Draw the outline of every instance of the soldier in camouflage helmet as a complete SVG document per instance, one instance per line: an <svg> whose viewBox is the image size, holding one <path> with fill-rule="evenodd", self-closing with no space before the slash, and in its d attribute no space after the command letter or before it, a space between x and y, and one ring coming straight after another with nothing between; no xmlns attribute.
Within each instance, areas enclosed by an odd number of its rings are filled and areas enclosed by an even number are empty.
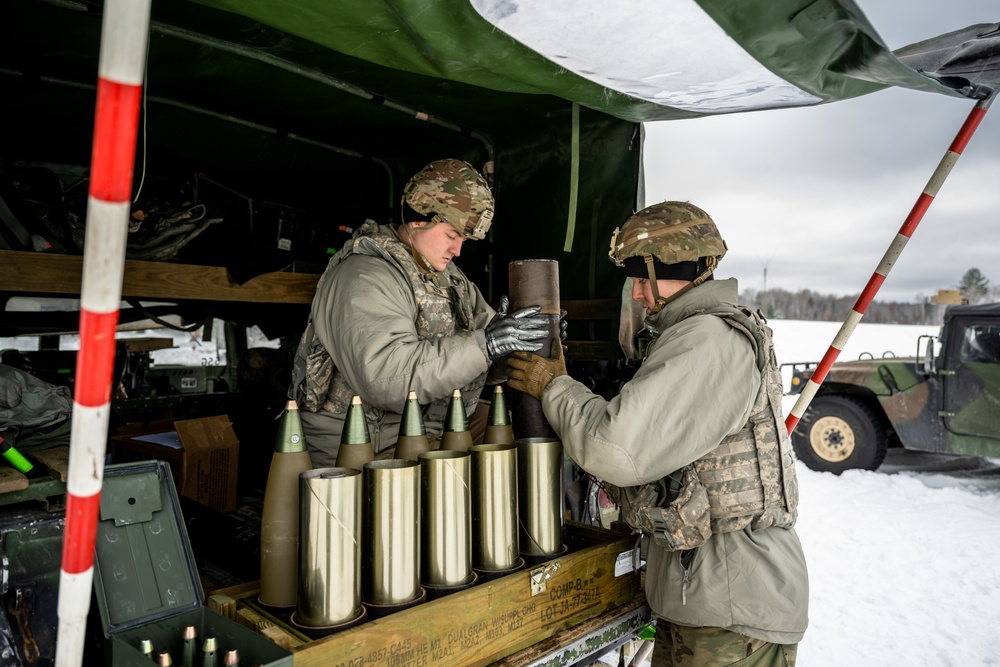
<svg viewBox="0 0 1000 667"><path fill-rule="evenodd" d="M654 302L652 312L658 312L667 304L667 299L659 294L657 280L682 280L691 282L669 298L675 299L688 290L709 279L726 252L727 247L712 219L701 209L688 203L668 201L645 208L628 219L622 228L613 233L609 255L613 262L625 268L627 277L648 279Z"/></svg>
<svg viewBox="0 0 1000 667"><path fill-rule="evenodd" d="M468 415L476 415L480 392L493 369L493 383L503 380L503 365L494 364L513 350L539 350L548 322L538 315L538 308L530 308L508 315L505 298L498 313L489 307L479 290L454 263L466 239L483 239L492 221L495 201L486 180L470 164L452 158L430 162L409 180L402 195L400 224L388 226L366 221L332 259L318 283L308 323L297 350L289 398L296 400L313 466L326 468L335 464L348 407L356 394L362 399L376 453L396 445L403 406L410 390L417 392L429 438L440 437L452 391L460 389Z"/></svg>
<svg viewBox="0 0 1000 667"><path fill-rule="evenodd" d="M453 159L434 161L412 177L404 189L402 200L405 220L405 206L434 222L447 222L467 239L482 240L491 225L494 211L494 201L492 193L484 178L468 163Z"/></svg>
<svg viewBox="0 0 1000 667"><path fill-rule="evenodd" d="M794 529L799 497L793 457L781 410L781 381L769 328L759 315L737 304L737 281L712 279L726 246L711 218L701 209L685 202L664 202L635 213L613 236L610 255L632 281L632 298L643 305L652 339L638 373L609 401L568 376L562 356L551 360L520 351L508 358L508 385L540 399L546 418L580 468L600 479L622 508L622 518L648 542L645 595L658 620L652 666L699 667L730 665L794 666L797 646L807 626L808 577L801 546Z"/></svg>

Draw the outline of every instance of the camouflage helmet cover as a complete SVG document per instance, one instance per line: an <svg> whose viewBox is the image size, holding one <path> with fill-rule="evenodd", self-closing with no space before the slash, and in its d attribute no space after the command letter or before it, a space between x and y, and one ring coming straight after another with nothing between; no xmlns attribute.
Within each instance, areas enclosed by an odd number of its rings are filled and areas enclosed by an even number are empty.
<svg viewBox="0 0 1000 667"><path fill-rule="evenodd" d="M626 257L651 255L664 264L675 264L681 262L695 261L703 257L716 257L720 261L728 249L712 219L701 209L687 202L668 201L647 207L631 216L622 227L613 233L609 255L612 261L621 267Z"/></svg>
<svg viewBox="0 0 1000 667"><path fill-rule="evenodd" d="M442 159L430 163L414 175L405 186L402 200L420 214L429 215L434 222L448 222L467 238L478 240L483 239L491 224L494 211L494 199L488 184L475 168L466 162L455 159Z"/></svg>

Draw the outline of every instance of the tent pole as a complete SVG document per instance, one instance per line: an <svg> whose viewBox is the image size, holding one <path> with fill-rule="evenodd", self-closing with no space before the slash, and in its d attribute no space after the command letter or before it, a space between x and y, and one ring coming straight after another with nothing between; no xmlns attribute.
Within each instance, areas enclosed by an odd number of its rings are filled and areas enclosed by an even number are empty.
<svg viewBox="0 0 1000 667"><path fill-rule="evenodd" d="M968 116L929 180L854 306L852 311L842 325L830 346L805 386L785 421L787 432L791 434L815 396L833 364L843 349L896 261L982 120L996 94L992 93L987 97L978 101Z"/></svg>
<svg viewBox="0 0 1000 667"><path fill-rule="evenodd" d="M90 608L95 546L107 440L116 331L121 296L139 114L148 38L151 0L107 0L102 21L96 107L81 290L80 345L77 359L66 498L66 517L58 601L57 667L79 667L83 660L86 620Z"/></svg>

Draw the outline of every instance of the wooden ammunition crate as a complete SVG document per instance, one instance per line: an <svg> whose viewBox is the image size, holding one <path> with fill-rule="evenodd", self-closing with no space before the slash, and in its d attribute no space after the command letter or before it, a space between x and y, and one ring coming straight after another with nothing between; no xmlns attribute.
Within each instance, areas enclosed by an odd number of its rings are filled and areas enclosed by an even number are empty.
<svg viewBox="0 0 1000 667"><path fill-rule="evenodd" d="M635 537L568 521L564 535L568 551L548 561L502 577L313 641L257 605L257 587L247 585L217 591L208 598L209 607L253 627L292 651L295 667L470 667L490 664L641 596L639 573L631 568Z"/></svg>

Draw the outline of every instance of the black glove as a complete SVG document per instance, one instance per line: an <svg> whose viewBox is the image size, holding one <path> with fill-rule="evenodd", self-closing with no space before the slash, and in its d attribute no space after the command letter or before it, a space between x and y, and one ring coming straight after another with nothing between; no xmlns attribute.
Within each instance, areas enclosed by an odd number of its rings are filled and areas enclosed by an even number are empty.
<svg viewBox="0 0 1000 667"><path fill-rule="evenodd" d="M548 319L538 315L541 306L533 306L519 310L510 315L506 315L510 300L504 295L496 315L485 329L486 342L488 354L491 361L515 351L529 351L534 352L542 349L544 344L538 341L547 337Z"/></svg>

